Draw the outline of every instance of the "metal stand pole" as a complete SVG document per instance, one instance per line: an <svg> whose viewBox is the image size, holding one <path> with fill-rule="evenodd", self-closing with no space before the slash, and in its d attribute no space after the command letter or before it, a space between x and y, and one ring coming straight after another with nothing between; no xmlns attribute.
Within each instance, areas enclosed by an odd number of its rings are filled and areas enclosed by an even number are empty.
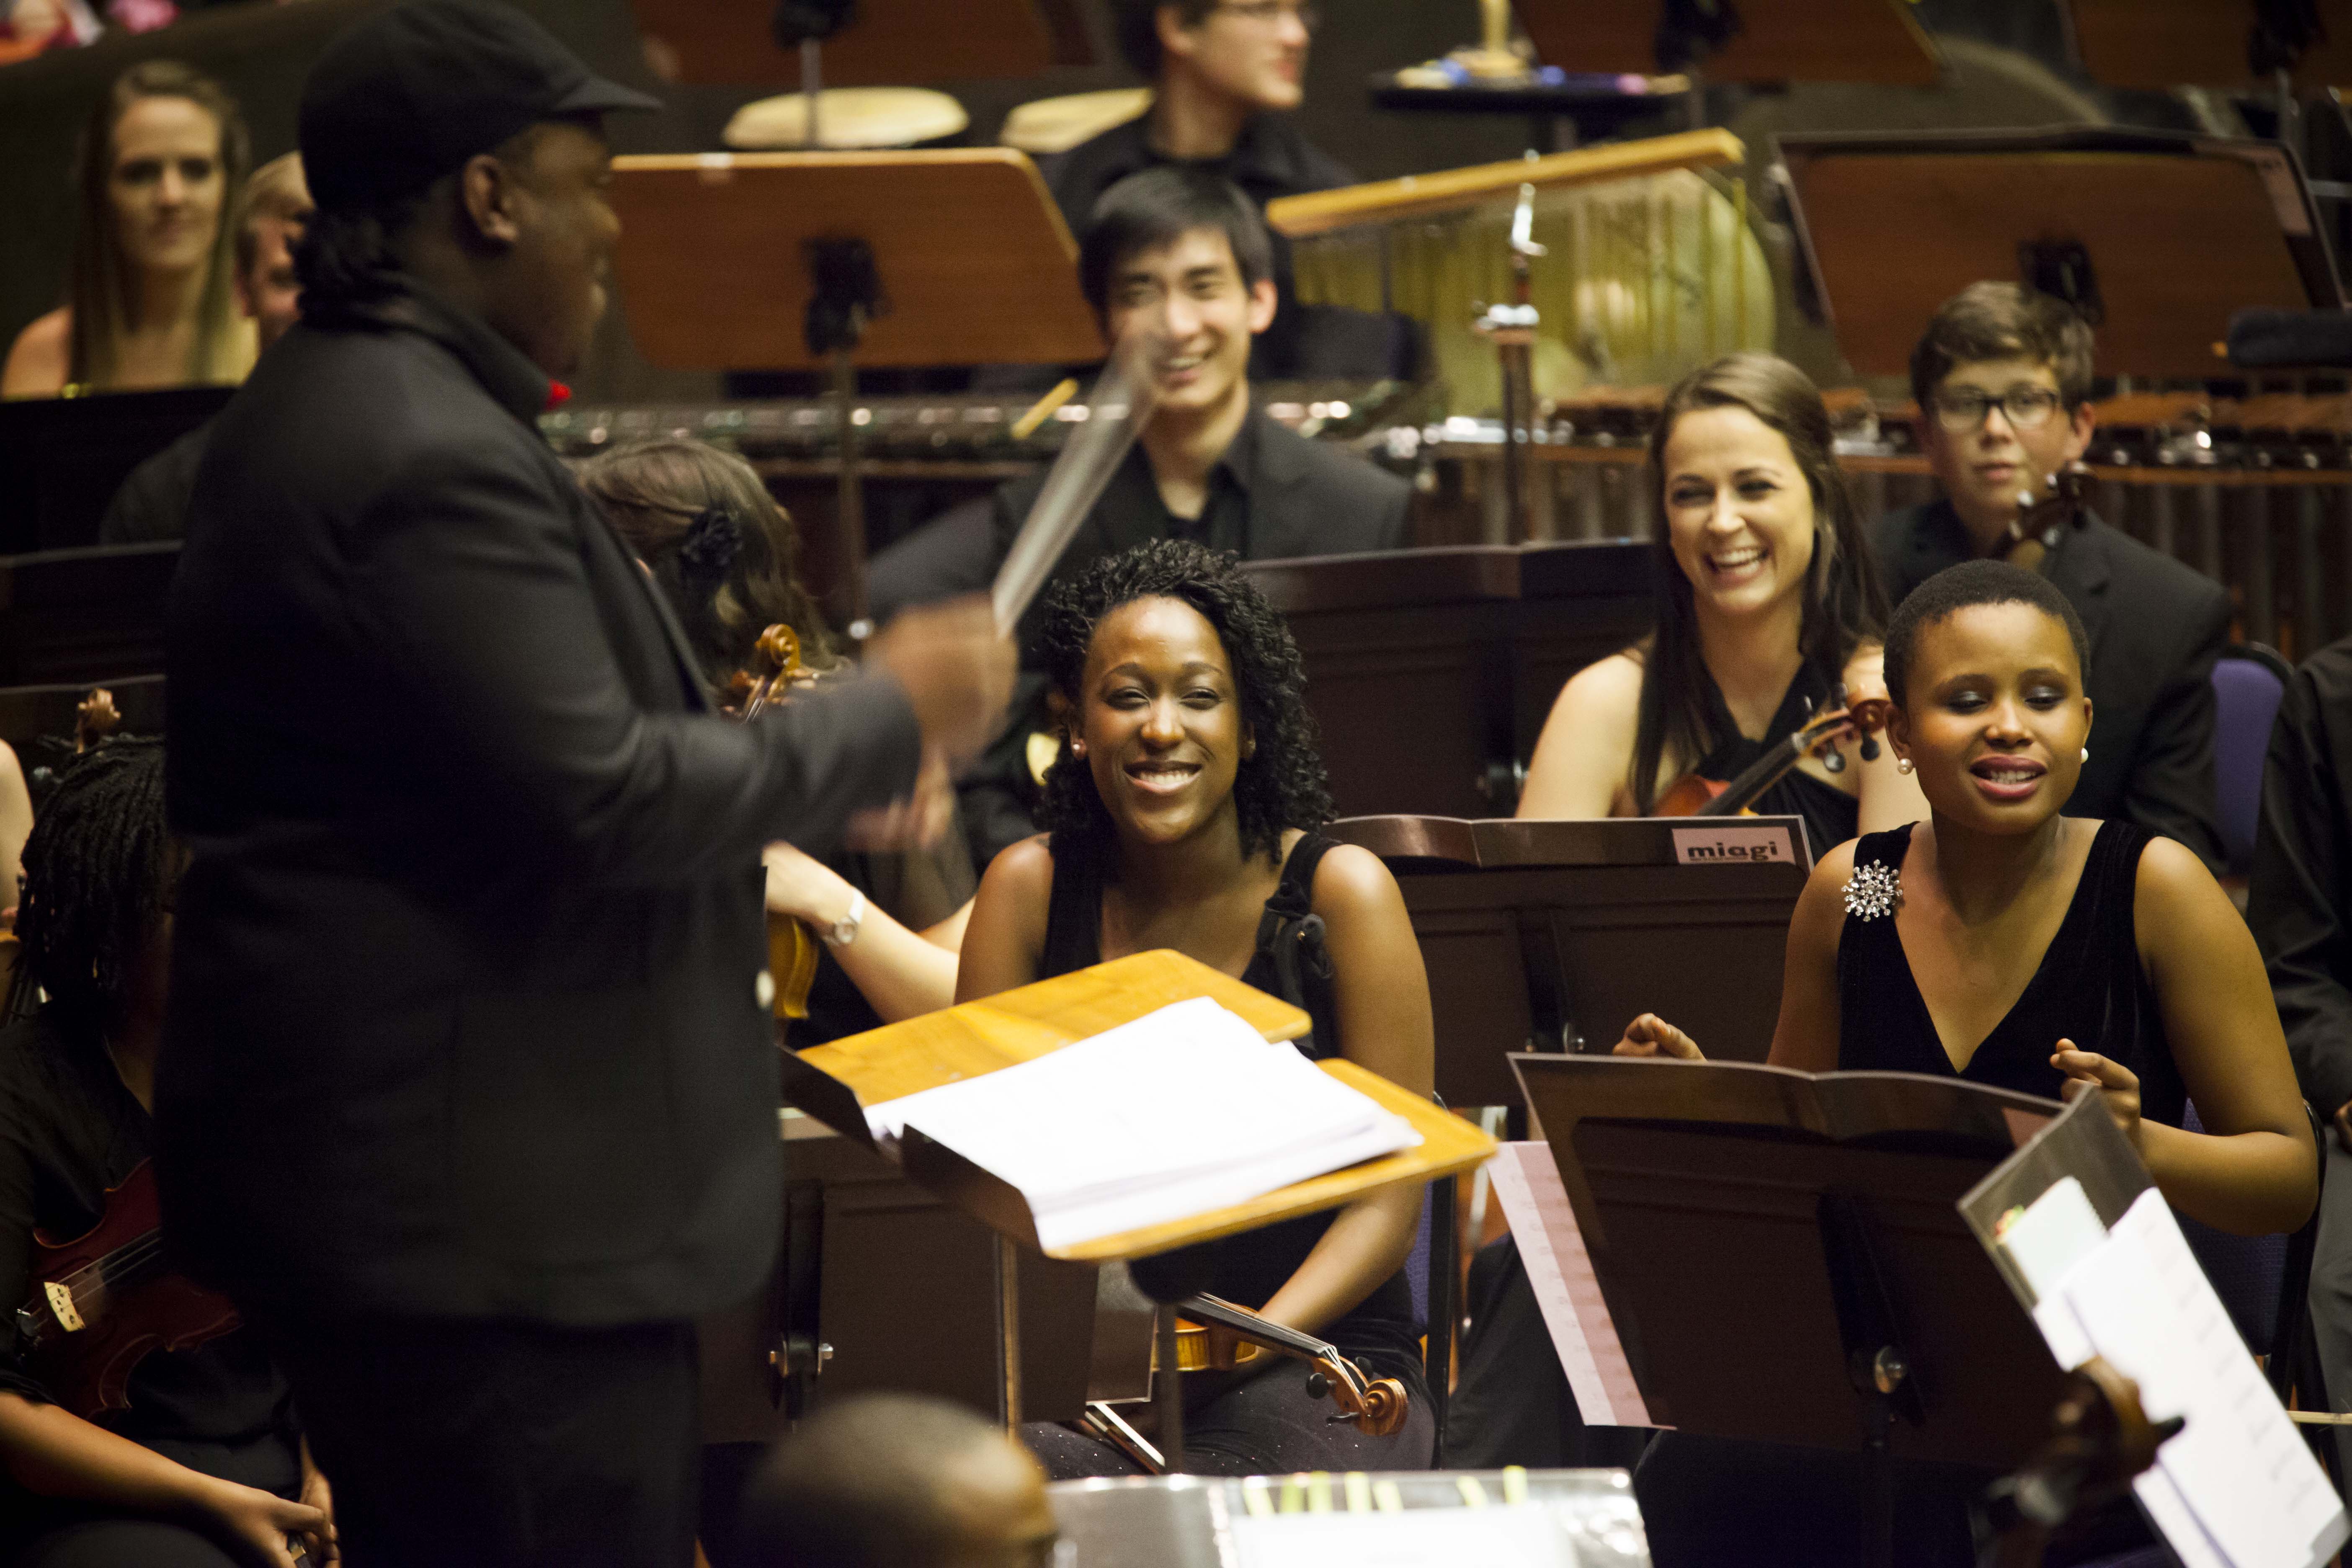
<svg viewBox="0 0 2352 1568"><path fill-rule="evenodd" d="M1023 1421L1019 1300L1019 1257L1015 1243L1000 1234L994 1237L994 1267L997 1299L999 1416L1007 1433L1016 1435Z"/></svg>
<svg viewBox="0 0 2352 1568"><path fill-rule="evenodd" d="M803 146L814 150L822 145L819 118L822 86L821 43L814 37L801 41L800 58L803 94L806 101L806 115Z"/></svg>
<svg viewBox="0 0 2352 1568"><path fill-rule="evenodd" d="M832 357L832 395L840 438L837 507L838 555L835 577L835 597L844 617L845 634L852 643L862 643L873 631L868 613L866 569L866 532L862 473L862 432L856 421L856 374L851 348L837 348Z"/></svg>
<svg viewBox="0 0 2352 1568"><path fill-rule="evenodd" d="M1531 469L1535 414L1532 383L1532 353L1539 315L1531 302L1532 259L1546 254L1546 248L1531 239L1534 185L1522 184L1514 217L1510 243L1514 298L1510 303L1491 305L1475 326L1495 344L1498 354L1501 386L1502 468L1505 504L1504 537L1489 542L1520 543L1532 538Z"/></svg>
<svg viewBox="0 0 2352 1568"><path fill-rule="evenodd" d="M867 321L887 310L871 247L862 238L815 238L805 243L812 286L803 334L812 355L824 355L831 371L830 400L835 410L840 458L833 606L851 642L861 642L872 630L867 615L861 453L862 441L854 358Z"/></svg>
<svg viewBox="0 0 2352 1568"><path fill-rule="evenodd" d="M1184 1469L1184 1416L1177 1334L1177 1313L1173 1305L1162 1305L1155 1311L1156 1370L1154 1384L1157 1421L1156 1437L1163 1460L1163 1474L1179 1474Z"/></svg>

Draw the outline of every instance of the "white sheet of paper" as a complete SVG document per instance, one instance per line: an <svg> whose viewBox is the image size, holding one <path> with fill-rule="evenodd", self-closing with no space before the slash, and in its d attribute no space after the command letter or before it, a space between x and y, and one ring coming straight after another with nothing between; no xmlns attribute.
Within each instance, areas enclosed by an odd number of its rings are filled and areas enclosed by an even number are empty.
<svg viewBox="0 0 2352 1568"><path fill-rule="evenodd" d="M2154 1420L2185 1415L2187 1426L2158 1451L2158 1470L2219 1554L2232 1568L2283 1568L2324 1563L2352 1531L2352 1523L2238 1335L2160 1194L2145 1191L2101 1245L2070 1268L2057 1289L2096 1352L2138 1384L2144 1408ZM2140 1495L2156 1516L2165 1488L2143 1485ZM2167 1531L2177 1551L2190 1549Z"/></svg>
<svg viewBox="0 0 2352 1568"><path fill-rule="evenodd" d="M1538 1141L1504 1143L1487 1168L1553 1342L1584 1420L1591 1425L1654 1426L1605 1303L1549 1144Z"/></svg>
<svg viewBox="0 0 2352 1568"><path fill-rule="evenodd" d="M1041 1244L1051 1249L1246 1200L1307 1178L1420 1143L1409 1123L1320 1070L1286 1043L1268 1044L1251 1026L1211 999L1194 997L1035 1059L870 1107L866 1114L878 1140L895 1140L910 1125L1018 1189L1032 1209Z"/></svg>
<svg viewBox="0 0 2352 1568"><path fill-rule="evenodd" d="M1230 1521L1239 1568L1328 1568L1341 1563L1351 1568L1576 1568L1577 1555L1566 1533L1543 1504L1528 1503L1473 1508L1417 1509L1395 1512L1345 1512L1242 1515Z"/></svg>
<svg viewBox="0 0 2352 1568"><path fill-rule="evenodd" d="M2078 1178L2067 1174L2057 1181L2001 1231L2000 1244L2040 1300L2052 1297L2074 1264L2106 1241L2107 1234ZM2080 1357L2061 1364L2079 1364Z"/></svg>

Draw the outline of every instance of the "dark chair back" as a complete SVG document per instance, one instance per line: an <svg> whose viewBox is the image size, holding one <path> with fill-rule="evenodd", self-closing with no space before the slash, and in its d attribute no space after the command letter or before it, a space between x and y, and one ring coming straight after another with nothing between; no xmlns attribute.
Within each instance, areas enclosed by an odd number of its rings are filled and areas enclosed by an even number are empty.
<svg viewBox="0 0 2352 1568"><path fill-rule="evenodd" d="M2281 656L2263 645L2249 643L2230 646L2215 663L2210 679L2216 695L2215 780L2218 810L2231 873L2242 876L2250 869L2259 813L2262 779L2273 726L2291 670Z"/></svg>

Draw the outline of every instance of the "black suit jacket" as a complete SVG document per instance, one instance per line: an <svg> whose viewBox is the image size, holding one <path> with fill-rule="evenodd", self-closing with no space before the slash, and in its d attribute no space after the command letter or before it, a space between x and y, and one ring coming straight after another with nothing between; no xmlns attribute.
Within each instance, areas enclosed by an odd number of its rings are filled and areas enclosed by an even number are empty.
<svg viewBox="0 0 2352 1568"><path fill-rule="evenodd" d="M743 1296L762 1279L779 1230L778 1075L772 1022L756 992L765 956L759 846L786 837L824 850L853 811L905 792L916 773L920 736L904 695L884 679L863 679L743 726L709 711L688 647L655 585L536 434L549 381L484 324L416 291L329 323L299 325L277 345L222 415L199 477L171 604L169 807L191 858L178 894L172 997L157 1098L166 1236L195 1268L267 1309L521 1318L585 1325L687 1316Z"/></svg>
<svg viewBox="0 0 2352 1568"><path fill-rule="evenodd" d="M2247 921L2265 957L2281 1020L2304 1095L2326 1117L2352 1100L2352 804L2347 804L2347 781L2352 781L2352 639L2325 647L2298 668L2284 695L2266 752L2259 823L2250 877Z"/></svg>
<svg viewBox="0 0 2352 1568"><path fill-rule="evenodd" d="M2185 844L2218 872L2225 863L2214 784L2215 700L2210 679L2213 662L2225 644L2232 612L2225 591L2212 580L2086 514L2046 558L2042 572L2076 609L2089 637L2092 656L2084 684L2095 707L2088 760L2064 811L2078 817L2124 817ZM1934 573L1975 556L1963 525L1948 501L1940 500L1891 513L1878 525L1878 555L1891 598L1897 603Z"/></svg>

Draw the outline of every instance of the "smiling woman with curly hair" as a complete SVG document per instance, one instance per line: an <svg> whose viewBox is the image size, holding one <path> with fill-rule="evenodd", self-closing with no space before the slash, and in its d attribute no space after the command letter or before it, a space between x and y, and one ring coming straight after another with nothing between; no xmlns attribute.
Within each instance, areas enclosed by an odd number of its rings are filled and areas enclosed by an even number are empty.
<svg viewBox="0 0 2352 1568"><path fill-rule="evenodd" d="M1042 815L1049 829L999 854L983 880L964 942L957 999L971 1000L1133 952L1171 948L1305 1007L1314 1027L1297 1046L1312 1059L1343 1056L1422 1095L1432 1089L1433 1029L1425 972L1399 890L1377 858L1317 832L1332 814L1297 649L1281 617L1227 555L1164 540L1100 562L1056 589L1045 610L1041 643L1047 673L1066 710L1066 742L1046 778ZM1268 1227L1219 1245L1211 1291L1332 1342L1371 1374L1405 1383L1411 1412L1402 1433L1378 1439L1334 1423L1297 1377L1255 1375L1265 1367L1187 1377L1187 1471L1233 1474L1426 1467L1435 1438L1402 1264L1414 1240L1422 1194L1408 1184L1339 1210ZM1131 1472L1117 1452L1060 1427L1036 1426L1024 1433L1057 1478Z"/></svg>

